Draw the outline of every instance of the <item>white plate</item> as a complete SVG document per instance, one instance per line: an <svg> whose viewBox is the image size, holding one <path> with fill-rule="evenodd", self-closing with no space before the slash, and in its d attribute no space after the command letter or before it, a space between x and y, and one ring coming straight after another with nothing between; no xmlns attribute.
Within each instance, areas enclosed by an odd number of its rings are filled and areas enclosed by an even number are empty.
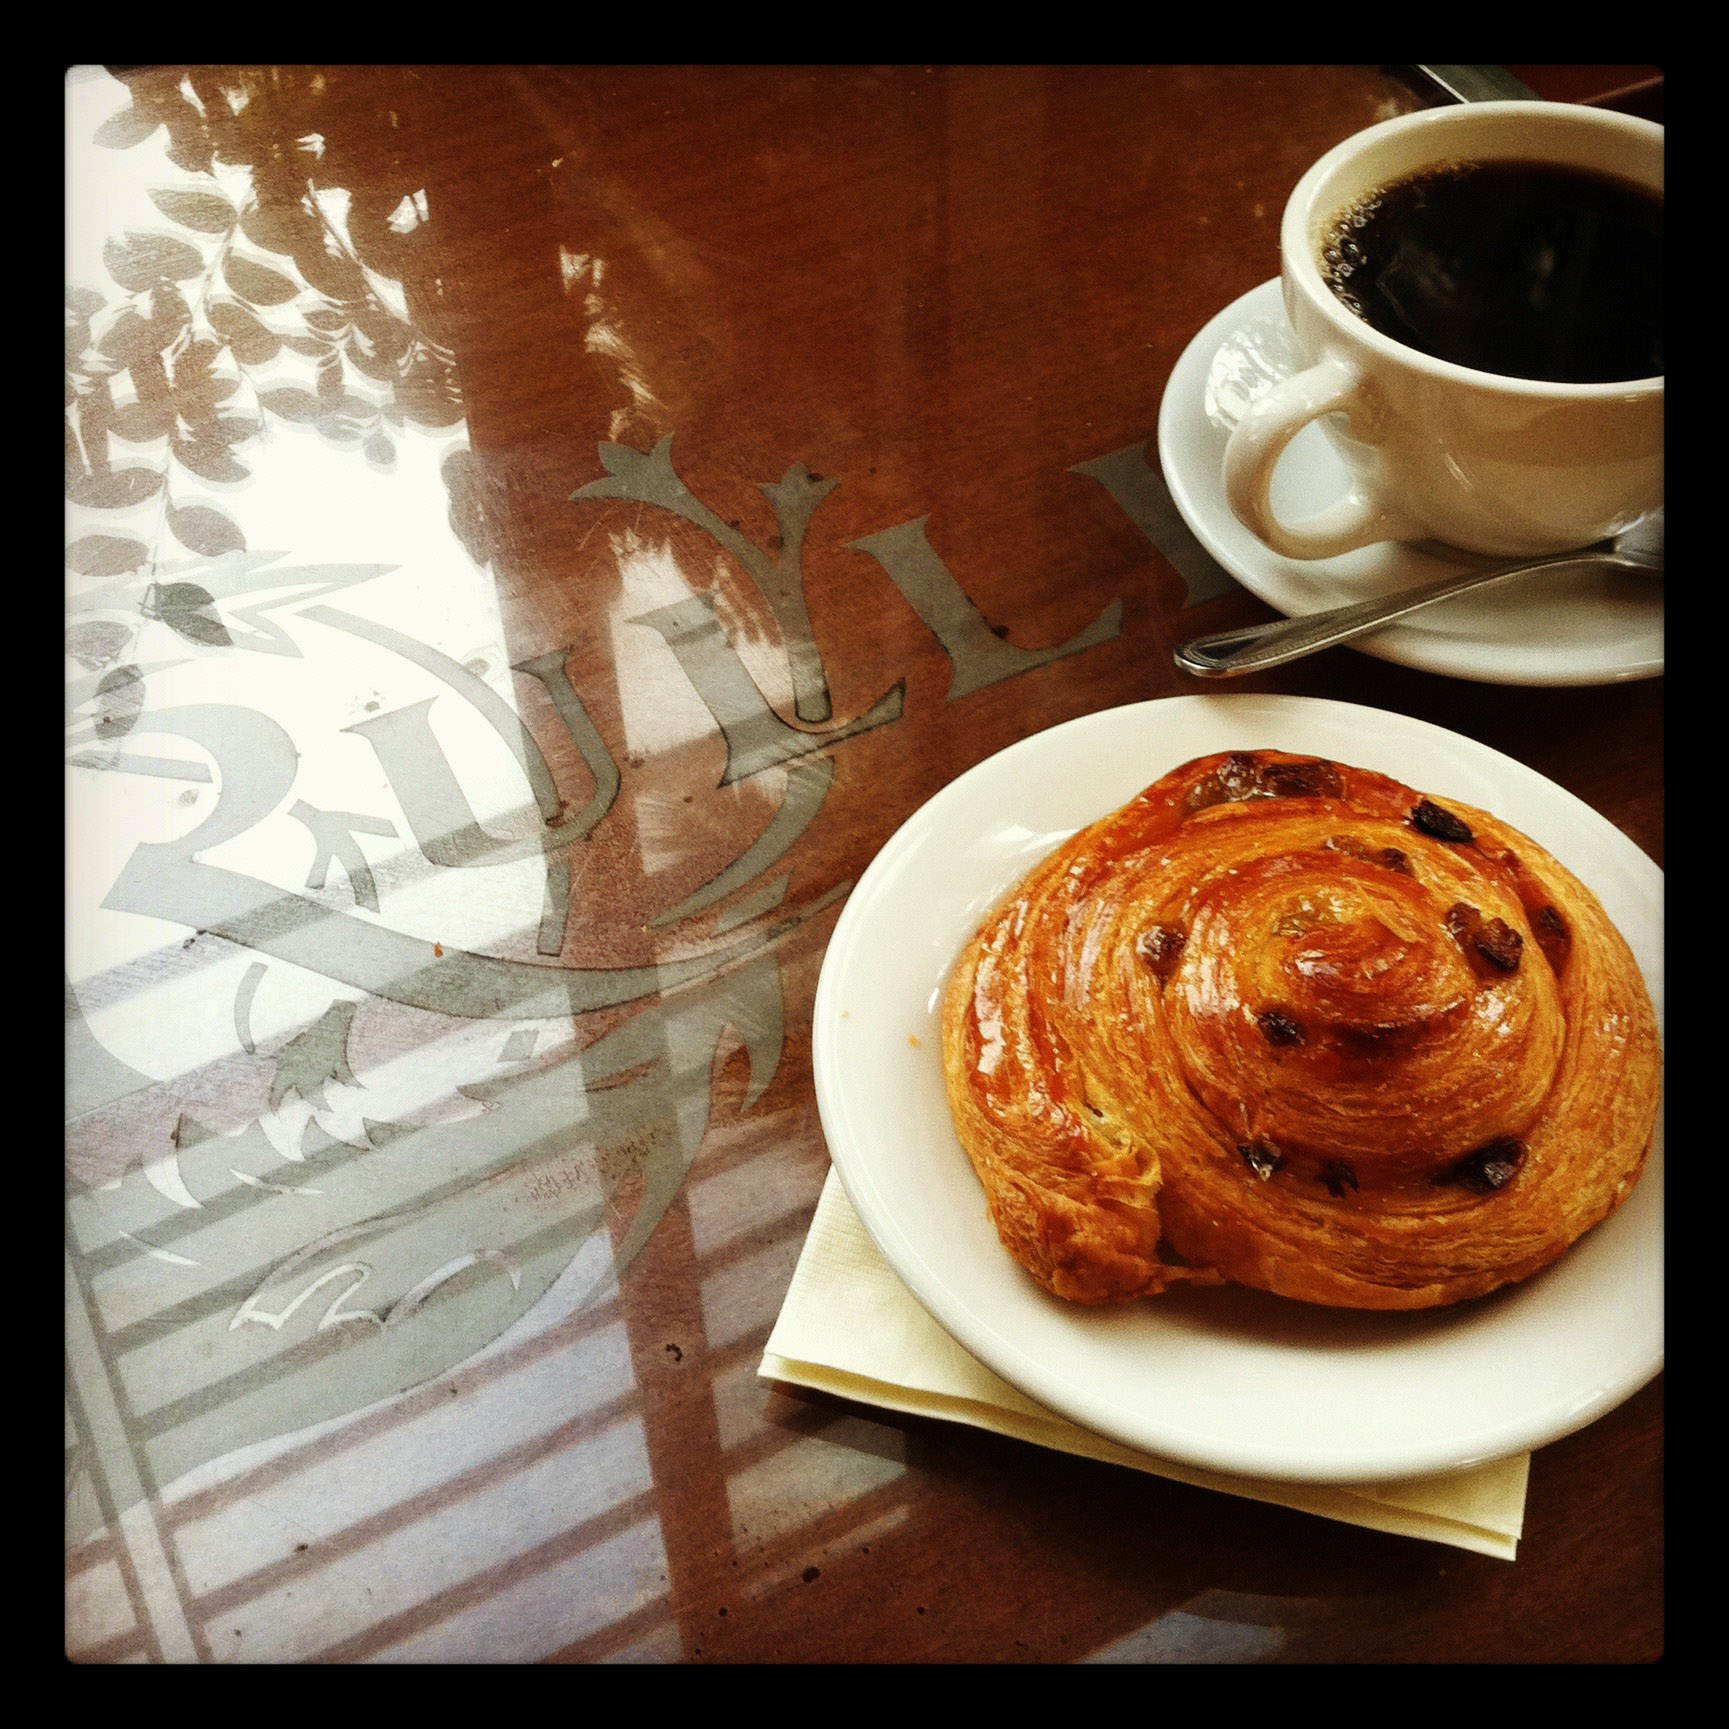
<svg viewBox="0 0 1729 1729"><path fill-rule="evenodd" d="M1020 742L971 769L930 800L888 842L854 888L827 949L814 1007L813 1058L817 1097L830 1152L856 1210L881 1252L923 1306L974 1356L1036 1401L1088 1429L1152 1454L1245 1476L1315 1482L1363 1482L1445 1472L1529 1449L1584 1426L1641 1387L1662 1366L1662 1129L1643 1179L1620 1211L1545 1272L1511 1290L1441 1311L1389 1315L1326 1310L1234 1287L1178 1292L1112 1310L1081 1308L1046 1295L1002 1250L948 1113L941 1063L940 1004L953 961L988 910L1042 855L1173 767L1212 750L1269 747L1320 755L1389 773L1418 789L1490 809L1552 851L1595 891L1636 952L1661 1016L1661 872L1623 834L1573 796L1505 755L1422 721L1348 704L1304 698L1209 694L1144 703L1080 718Z"/></svg>
<svg viewBox="0 0 1729 1729"><path fill-rule="evenodd" d="M1158 445L1166 482L1178 511L1202 545L1252 593L1291 617L1385 594L1494 562L1445 549L1388 542L1324 560L1292 560L1271 552L1236 519L1225 500L1222 475L1223 452L1231 430L1250 401L1294 370L1291 337L1276 279L1251 291L1214 318L1187 347L1168 380L1159 418ZM1627 573L1575 570L1530 578L1502 589L1446 602L1349 646L1396 664L1486 683L1557 686L1591 685L1648 678L1664 671L1663 581ZM1296 436L1275 473L1271 496L1285 520L1297 521L1341 497L1347 482L1342 460L1317 423Z"/></svg>

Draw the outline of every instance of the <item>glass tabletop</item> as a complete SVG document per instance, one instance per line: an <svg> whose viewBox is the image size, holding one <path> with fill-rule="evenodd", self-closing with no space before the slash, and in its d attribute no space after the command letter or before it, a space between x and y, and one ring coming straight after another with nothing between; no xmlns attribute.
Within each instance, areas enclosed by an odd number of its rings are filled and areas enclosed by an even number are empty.
<svg viewBox="0 0 1729 1729"><path fill-rule="evenodd" d="M1155 445L1162 391L1196 331L1276 272L1278 211L1306 164L1353 130L1443 98L1398 67L81 66L66 78L66 1651L79 1662L568 1662L1653 1660L1662 1651L1661 1382L1534 1457L1520 1557L1511 1564L764 1378L758 1370L830 1167L811 1083L812 1006L827 941L860 873L926 799L993 752L1081 714L1199 689L1170 664L1176 641L1268 615L1203 549L1171 500ZM1586 690L1474 684L1338 649L1242 688L1359 703L1447 727L1537 769L1662 859L1662 678ZM1661 107L1656 68L1519 68L1540 95Z"/></svg>

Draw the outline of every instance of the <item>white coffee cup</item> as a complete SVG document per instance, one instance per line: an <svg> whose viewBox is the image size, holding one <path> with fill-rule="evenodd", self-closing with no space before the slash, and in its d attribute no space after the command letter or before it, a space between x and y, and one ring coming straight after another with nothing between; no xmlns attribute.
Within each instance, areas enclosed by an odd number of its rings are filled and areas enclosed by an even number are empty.
<svg viewBox="0 0 1729 1729"><path fill-rule="evenodd" d="M1282 291L1299 370L1255 401L1234 429L1225 454L1225 492L1235 515L1275 552L1298 559L1324 558L1378 541L1436 539L1476 553L1511 556L1562 551L1612 536L1663 503L1663 378L1572 385L1504 376L1432 357L1385 335L1343 304L1322 274L1321 249L1332 222L1368 195L1434 165L1455 161L1528 160L1596 171L1662 193L1664 128L1648 121L1578 105L1524 101L1475 104L1403 115L1348 138L1312 165L1291 194L1281 224ZM1301 429L1317 419L1344 458L1351 482L1345 497L1304 521L1283 522L1272 509L1270 487L1279 456Z"/></svg>

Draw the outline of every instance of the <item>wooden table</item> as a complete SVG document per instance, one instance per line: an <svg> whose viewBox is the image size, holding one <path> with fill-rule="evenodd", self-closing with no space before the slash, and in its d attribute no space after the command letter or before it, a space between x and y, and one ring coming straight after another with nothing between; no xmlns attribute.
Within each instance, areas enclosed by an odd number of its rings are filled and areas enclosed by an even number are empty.
<svg viewBox="0 0 1729 1729"><path fill-rule="evenodd" d="M1282 202L1314 157L1366 124L1440 100L1406 69L1368 66L148 67L72 74L68 293L68 1649L79 1661L1652 1662L1663 1652L1662 1381L1535 1457L1517 1562L1376 1533L758 1380L755 1370L829 1164L811 1086L810 1011L825 944L852 883L900 823L962 770L1039 729L1117 704L1192 693L1172 644L1270 614L1204 557L1169 503L1153 443L1163 386L1190 339L1219 310L1275 274ZM1543 689L1438 676L1343 648L1232 688L1346 700L1436 723L1530 764L1662 859L1662 679ZM1656 67L1517 67L1540 95L1662 112Z"/></svg>

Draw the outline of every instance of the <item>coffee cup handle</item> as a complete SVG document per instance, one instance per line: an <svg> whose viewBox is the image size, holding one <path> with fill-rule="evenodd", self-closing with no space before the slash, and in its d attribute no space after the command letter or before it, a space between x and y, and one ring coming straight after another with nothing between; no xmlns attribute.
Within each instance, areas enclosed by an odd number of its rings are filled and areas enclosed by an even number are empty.
<svg viewBox="0 0 1729 1729"><path fill-rule="evenodd" d="M1355 365L1331 355L1310 368L1285 379L1252 404L1232 431L1223 459L1226 496L1234 515L1273 551L1298 559L1326 558L1376 542L1413 537L1423 532L1414 523L1367 490L1358 478L1344 498L1293 525L1278 520L1270 500L1271 479L1281 454L1300 430L1325 414L1348 409L1360 401L1364 382Z"/></svg>

